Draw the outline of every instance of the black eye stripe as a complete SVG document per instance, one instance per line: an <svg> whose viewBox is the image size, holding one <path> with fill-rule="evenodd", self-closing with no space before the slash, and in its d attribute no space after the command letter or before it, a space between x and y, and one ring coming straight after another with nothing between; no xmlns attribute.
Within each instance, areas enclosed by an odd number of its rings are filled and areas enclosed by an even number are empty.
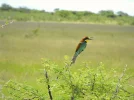
<svg viewBox="0 0 134 100"><path fill-rule="evenodd" d="M85 38L85 40L89 39L90 38Z"/></svg>

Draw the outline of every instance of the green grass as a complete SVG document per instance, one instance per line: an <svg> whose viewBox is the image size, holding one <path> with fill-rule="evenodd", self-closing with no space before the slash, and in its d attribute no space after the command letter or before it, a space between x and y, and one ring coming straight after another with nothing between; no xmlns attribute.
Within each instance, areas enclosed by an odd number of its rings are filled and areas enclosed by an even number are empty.
<svg viewBox="0 0 134 100"><path fill-rule="evenodd" d="M81 64L83 62L90 62L90 65L96 67L101 62L103 62L107 68L108 69L113 68L117 69L120 73L126 64L128 65L128 73L130 74L134 72L134 51L133 53L134 47L134 27L130 26L107 25L78 24L56 23L50 23L28 22L15 22L12 24L10 24L4 27L5 28L0 28L0 78L1 84L2 84L10 79L14 79L23 82L25 81L31 84L37 85L33 81L40 76L40 71L38 70L42 68L41 63L41 58L48 58L61 65L64 65L64 55L68 55L71 58L73 55L76 47L80 40L85 36L90 36L94 37L94 40L88 43L87 47L84 52L83 51L77 59L76 63L73 67L74 71L77 67L77 65ZM129 82L134 85L134 79ZM1 25L5 22L0 22L0 26Z"/></svg>
<svg viewBox="0 0 134 100"><path fill-rule="evenodd" d="M52 12L54 13L50 12L44 12L38 11L36 12L31 10L30 12L28 11L26 11L22 12L18 10L18 11L9 10L9 11L0 10L1 13L0 20L7 20L24 21L36 21L45 22L43 21L50 22L64 22L81 23L86 23L103 24L120 25L132 25L133 27L134 23L134 16L123 16L113 15L116 17L110 17L109 15L109 17L104 14L104 15L97 14L93 14L85 15L83 11L83 13L81 12L76 12L77 14L74 14L72 11L64 11L60 10L62 11ZM82 14L79 14L77 13L81 13Z"/></svg>

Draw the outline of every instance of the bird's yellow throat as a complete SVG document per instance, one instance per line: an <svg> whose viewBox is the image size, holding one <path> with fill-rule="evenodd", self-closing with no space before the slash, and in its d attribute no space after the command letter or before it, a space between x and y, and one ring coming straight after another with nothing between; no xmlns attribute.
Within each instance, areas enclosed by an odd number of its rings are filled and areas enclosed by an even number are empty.
<svg viewBox="0 0 134 100"><path fill-rule="evenodd" d="M87 42L90 40L85 40Z"/></svg>

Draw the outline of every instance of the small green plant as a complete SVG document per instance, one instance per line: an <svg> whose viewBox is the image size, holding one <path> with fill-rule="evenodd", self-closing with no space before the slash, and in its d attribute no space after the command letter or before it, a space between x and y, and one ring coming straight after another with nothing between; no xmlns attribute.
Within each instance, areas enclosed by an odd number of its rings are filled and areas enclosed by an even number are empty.
<svg viewBox="0 0 134 100"><path fill-rule="evenodd" d="M15 21L11 20L12 21L8 20L3 24L2 23L1 28L3 28L8 25L13 23Z"/></svg>
<svg viewBox="0 0 134 100"><path fill-rule="evenodd" d="M116 73L114 69L112 69L109 71L106 70L103 63L99 63L101 64L96 68L92 68L88 63L84 63L80 69L76 69L74 72L72 69L73 65L69 67L69 61L70 61L68 56L65 56L65 66L60 66L54 62L50 60L46 59L42 59L42 63L44 72L44 76L40 77L37 81L37 85L39 82L42 86L42 89L45 90L45 93L40 90L25 84L19 83L11 80L5 84L5 88L9 94L6 98L10 98L10 100L19 100L17 99L24 100L45 100L49 98L51 100L120 100L118 99L125 100L133 100L134 98L134 94L128 91L127 88L129 87L134 88L127 83L130 76L129 76L125 74L126 68L126 66L124 69L121 75L121 76Z"/></svg>
<svg viewBox="0 0 134 100"><path fill-rule="evenodd" d="M40 91L28 85L20 83L10 80L5 84L6 89L7 87L7 92L8 92L10 96L6 97L6 99L11 100L32 100L36 99L40 100L44 100L44 94L43 96L41 92L40 94Z"/></svg>
<svg viewBox="0 0 134 100"><path fill-rule="evenodd" d="M133 25L134 27L134 21L132 21L130 25Z"/></svg>
<svg viewBox="0 0 134 100"><path fill-rule="evenodd" d="M33 35L37 36L38 35L39 27L35 29L34 29L32 33L33 33Z"/></svg>
<svg viewBox="0 0 134 100"><path fill-rule="evenodd" d="M39 31L39 27L37 28L33 30L32 29L32 33L26 34L25 35L26 38L36 37L37 36Z"/></svg>

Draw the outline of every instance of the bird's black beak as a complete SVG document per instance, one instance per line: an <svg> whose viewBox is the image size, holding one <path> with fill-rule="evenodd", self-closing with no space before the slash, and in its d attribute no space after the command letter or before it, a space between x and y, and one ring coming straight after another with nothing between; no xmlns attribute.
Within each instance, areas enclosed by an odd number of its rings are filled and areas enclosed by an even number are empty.
<svg viewBox="0 0 134 100"><path fill-rule="evenodd" d="M89 40L93 40L93 37L90 37Z"/></svg>

